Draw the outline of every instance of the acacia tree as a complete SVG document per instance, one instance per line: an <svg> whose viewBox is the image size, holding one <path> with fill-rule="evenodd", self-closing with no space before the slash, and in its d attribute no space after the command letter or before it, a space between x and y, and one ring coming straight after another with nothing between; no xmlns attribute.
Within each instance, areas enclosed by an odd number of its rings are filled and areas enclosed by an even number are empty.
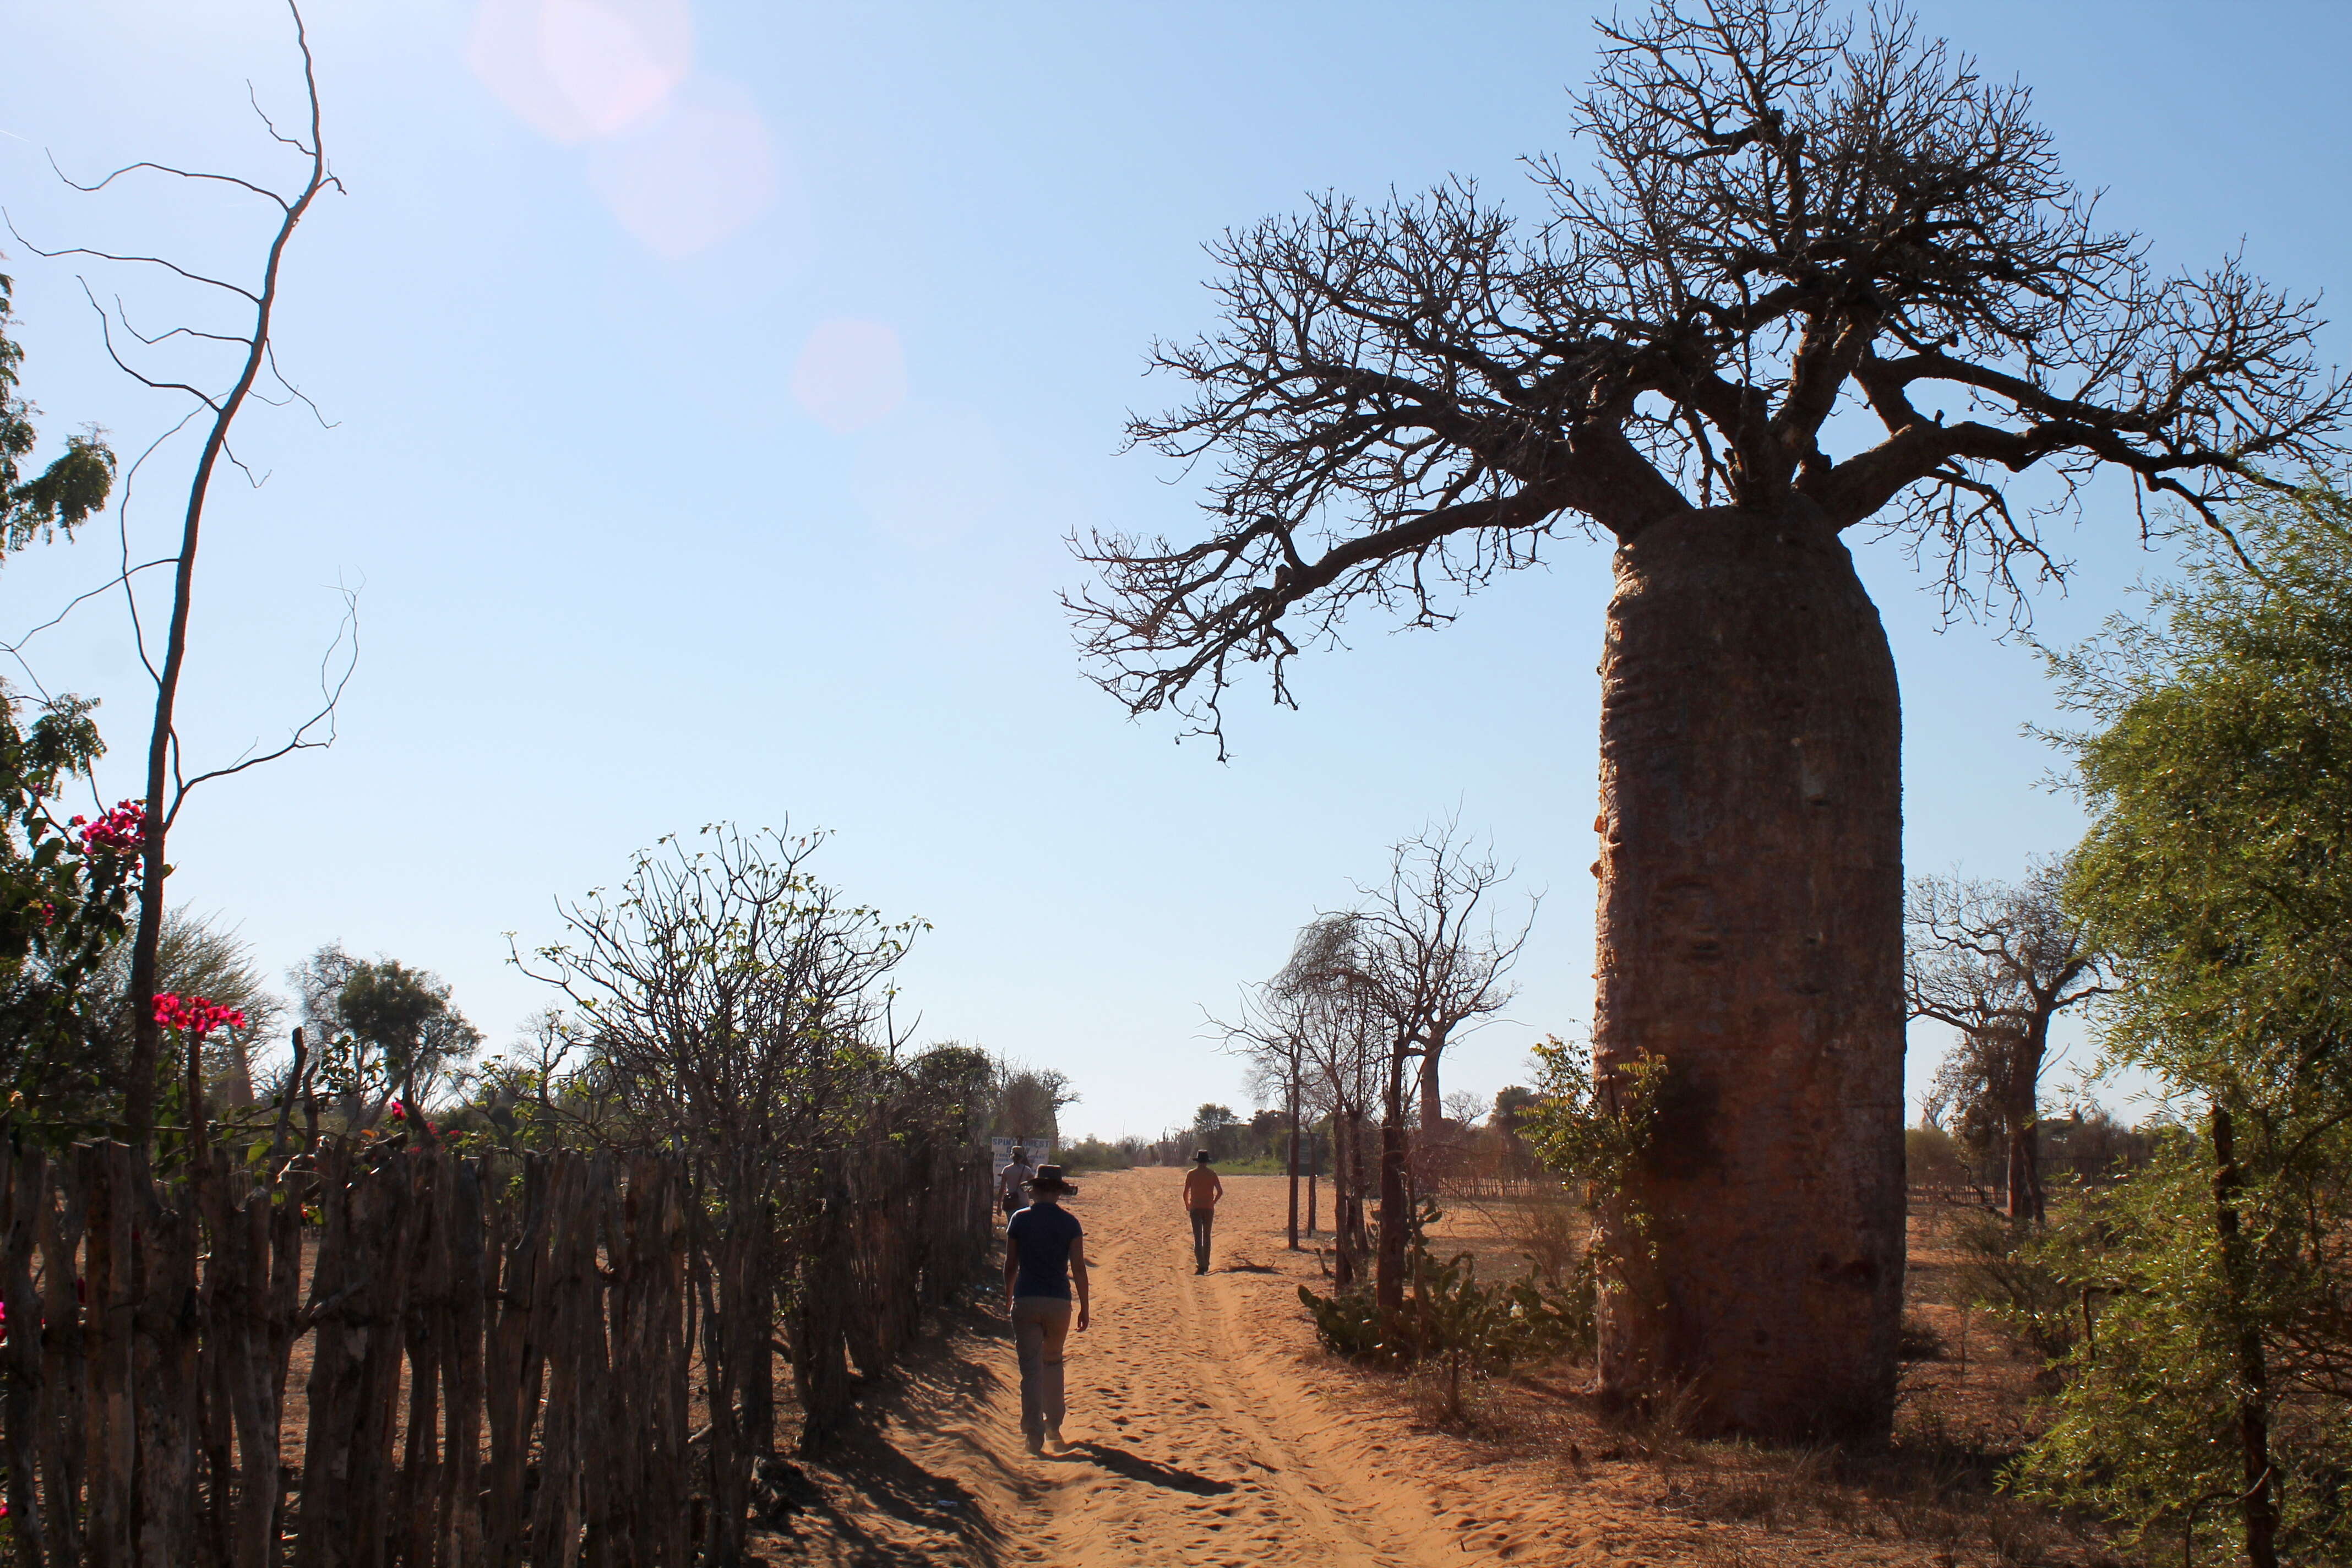
<svg viewBox="0 0 2352 1568"><path fill-rule="evenodd" d="M2088 732L2067 737L2092 825L2070 862L2065 903L2114 953L2119 990L2107 1007L2107 1060L2155 1075L2177 1115L2150 1163L2046 1250L2066 1288L2100 1305L2096 1322L2070 1356L2053 1422L2018 1479L2069 1504L2110 1511L2153 1545L2179 1531L2181 1562L2202 1561L2201 1540L2226 1531L2254 1567L2352 1560L2344 1479L2352 1468L2352 497L2320 485L2250 507L2232 522L2239 552L2200 540L2183 580L2153 590L2145 615L2117 617L2088 646L2051 658L2068 707L2088 718Z"/></svg>
<svg viewBox="0 0 2352 1568"><path fill-rule="evenodd" d="M319 1056L323 1073L344 1095L348 1121L354 1129L372 1126L392 1106L413 1139L425 1124L422 1113L445 1086L457 1079L483 1037L453 1004L451 986L437 975L386 957L362 961L331 942L290 972L310 1036L308 1048Z"/></svg>
<svg viewBox="0 0 2352 1568"><path fill-rule="evenodd" d="M1635 20L1601 22L1602 64L1570 119L1594 155L1589 177L1556 157L1531 161L1539 221L1522 226L1465 180L1370 206L1334 195L1217 241L1219 327L1153 355L1195 394L1170 414L1133 420L1131 442L1213 466L1205 536L1191 543L1114 532L1073 542L1100 580L1070 601L1098 681L1137 712L1171 708L1222 740L1221 701L1242 665L1263 665L1283 703L1289 661L1365 606L1432 626L1454 613L1446 595L1530 564L1560 531L1604 535L1617 547L1602 663L1597 1053L1601 1068L1654 1052L1672 1071L1635 1194L1664 1288L1602 1303L1602 1386L1627 1394L1655 1375L1693 1380L1719 1426L1879 1434L1891 1417L1903 1259L1899 715L1893 659L1843 538L1856 527L1898 535L1941 574L1949 605L1967 607L2056 571L2038 526L2103 468L2209 517L2271 467L2316 465L2338 451L2351 388L2314 363L2315 305L2268 288L2232 257L2201 275L2159 276L2137 236L2101 228L2018 85L1995 85L1897 10L1850 26L1821 0L1659 0ZM2042 508L2011 503L2004 485L2029 469L2049 476Z"/></svg>
<svg viewBox="0 0 2352 1568"><path fill-rule="evenodd" d="M2108 993L2102 954L2082 922L2061 907L2062 869L2042 864L2019 884L1987 883L1932 875L1913 879L1906 898L1906 1000L1908 1016L1940 1022L1960 1032L1962 1040L1938 1070L1936 1091L1979 1124L1999 1130L2004 1152L2003 1200L2010 1220L2041 1222L2045 1217L2037 1129L2039 1094L2053 1020L2065 1009Z"/></svg>

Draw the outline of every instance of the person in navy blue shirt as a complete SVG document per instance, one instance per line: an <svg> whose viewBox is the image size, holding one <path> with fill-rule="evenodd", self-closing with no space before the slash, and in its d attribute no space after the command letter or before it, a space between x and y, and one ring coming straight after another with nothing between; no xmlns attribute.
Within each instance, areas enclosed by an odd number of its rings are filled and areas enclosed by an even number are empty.
<svg viewBox="0 0 2352 1568"><path fill-rule="evenodd" d="M1080 1222L1059 1205L1059 1199L1078 1190L1064 1179L1062 1166L1045 1163L1027 1183L1031 1204L1012 1215L1006 1229L1005 1283L1020 1370L1024 1437L1030 1454L1043 1454L1049 1441L1056 1450L1067 1447L1060 1430L1065 1413L1064 1345L1073 1322L1072 1292L1075 1282L1076 1328L1083 1331L1089 1323L1089 1289Z"/></svg>

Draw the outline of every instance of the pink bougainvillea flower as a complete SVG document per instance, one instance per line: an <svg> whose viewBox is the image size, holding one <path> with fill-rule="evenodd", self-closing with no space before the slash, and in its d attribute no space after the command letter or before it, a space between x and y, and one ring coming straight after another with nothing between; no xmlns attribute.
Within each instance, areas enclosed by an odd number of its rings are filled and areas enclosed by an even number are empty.
<svg viewBox="0 0 2352 1568"><path fill-rule="evenodd" d="M159 993L154 999L154 1018L159 1026L193 1033L200 1038L220 1028L245 1028L247 1016L239 1009L214 1003L199 994L184 998L173 994Z"/></svg>
<svg viewBox="0 0 2352 1568"><path fill-rule="evenodd" d="M84 826L85 817L74 816L70 825L81 828L79 838L85 850L101 849L119 854L130 854L143 846L145 814L143 802L125 799L95 822Z"/></svg>

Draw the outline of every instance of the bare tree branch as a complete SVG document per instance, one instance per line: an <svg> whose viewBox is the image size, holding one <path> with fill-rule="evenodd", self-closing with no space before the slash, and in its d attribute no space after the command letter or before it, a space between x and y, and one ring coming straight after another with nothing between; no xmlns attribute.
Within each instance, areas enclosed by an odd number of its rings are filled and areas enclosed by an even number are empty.
<svg viewBox="0 0 2352 1568"><path fill-rule="evenodd" d="M1129 444L1213 469L1198 543L1102 530L1070 542L1097 582L1064 598L1098 681L1138 714L1171 707L1223 744L1221 701L1242 665L1265 665L1277 703L1290 702L1286 662L1366 605L1422 626L1451 618L1442 597L1530 564L1562 523L1626 541L1698 505L1842 530L1867 522L1903 538L1943 581L1948 614L2021 603L2032 582L2063 574L2039 531L2106 468L2207 519L2277 473L2324 466L2343 454L2352 381L2318 366L2316 302L2262 284L2234 255L2204 273L2158 274L2139 237L2098 224L2095 197L2069 181L2021 86L1996 84L1900 10L1840 23L1823 0L1658 0L1635 19L1601 22L1602 61L1571 122L1593 157L1589 174L1553 156L1528 162L1543 209L1530 224L1507 216L1466 180L1368 206L1329 194L1213 244L1221 325L1194 342L1155 345L1150 363L1191 388L1189 403L1129 422ZM1851 407L1876 415L1884 438L1843 456L1822 444L1833 416ZM2006 478L2031 470L2055 477L2056 498L2026 511L2009 504Z"/></svg>

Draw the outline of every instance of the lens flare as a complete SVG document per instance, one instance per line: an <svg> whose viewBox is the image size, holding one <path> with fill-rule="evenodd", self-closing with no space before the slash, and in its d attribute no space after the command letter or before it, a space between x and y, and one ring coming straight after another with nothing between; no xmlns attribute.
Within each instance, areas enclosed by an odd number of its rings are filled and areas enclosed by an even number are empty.
<svg viewBox="0 0 2352 1568"><path fill-rule="evenodd" d="M836 434L847 434L877 423L895 411L907 399L908 384L903 349L897 331L884 323L856 320L835 320L821 323L811 333L795 363L792 384L794 398L812 417Z"/></svg>
<svg viewBox="0 0 2352 1568"><path fill-rule="evenodd" d="M667 104L692 70L693 34L688 0L483 0L467 49L470 68L519 118L547 137L566 145L613 135L646 121Z"/></svg>
<svg viewBox="0 0 2352 1568"><path fill-rule="evenodd" d="M778 164L762 119L745 90L730 83L700 75L676 95L663 113L638 131L598 143L592 153L589 172L592 185L625 228L661 258L678 261L701 252L743 229L774 204L778 189Z"/></svg>

